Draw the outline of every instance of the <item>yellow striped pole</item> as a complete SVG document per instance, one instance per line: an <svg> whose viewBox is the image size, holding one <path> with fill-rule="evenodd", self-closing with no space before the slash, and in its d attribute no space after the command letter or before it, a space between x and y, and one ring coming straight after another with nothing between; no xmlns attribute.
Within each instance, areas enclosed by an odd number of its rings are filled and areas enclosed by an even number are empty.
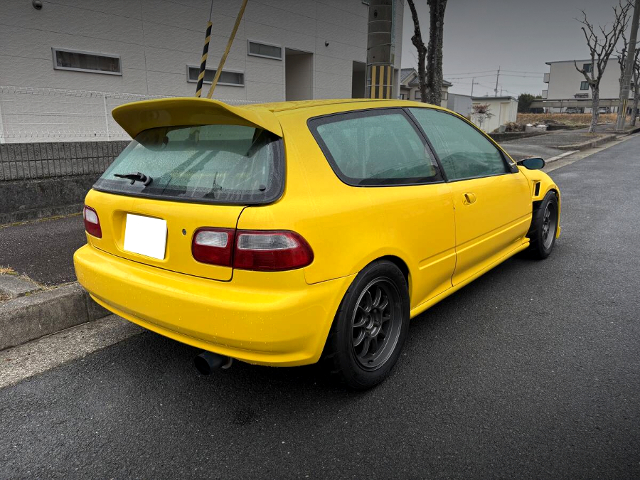
<svg viewBox="0 0 640 480"><path fill-rule="evenodd" d="M391 99L392 76L393 66L388 66L387 79L387 94L386 99Z"/></svg>
<svg viewBox="0 0 640 480"><path fill-rule="evenodd" d="M208 54L208 50L211 37L212 23L210 20L207 24L206 35L204 47L200 65L200 69L198 79L196 90L196 97L201 97L202 89L205 73L206 65Z"/></svg>
<svg viewBox="0 0 640 480"><path fill-rule="evenodd" d="M372 99L376 98L375 95L375 84L376 70L377 66L376 65L372 65L371 70L371 79L370 94L370 98Z"/></svg>

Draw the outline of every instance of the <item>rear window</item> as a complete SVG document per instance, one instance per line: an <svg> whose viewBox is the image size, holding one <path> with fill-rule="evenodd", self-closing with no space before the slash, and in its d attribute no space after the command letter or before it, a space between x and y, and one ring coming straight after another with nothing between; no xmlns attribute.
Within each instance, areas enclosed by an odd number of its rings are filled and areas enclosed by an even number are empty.
<svg viewBox="0 0 640 480"><path fill-rule="evenodd" d="M284 187L284 152L281 139L267 131L251 127L232 125L204 125L200 126L161 127L142 131L122 152L94 185L94 189L118 194L203 203L234 204L258 204L269 203L280 197Z"/></svg>
<svg viewBox="0 0 640 480"><path fill-rule="evenodd" d="M437 164L426 144L415 126L401 109L389 109L387 110L369 110L344 113L310 119L309 126L318 143L337 176L348 185L358 186L408 185L441 181Z"/></svg>

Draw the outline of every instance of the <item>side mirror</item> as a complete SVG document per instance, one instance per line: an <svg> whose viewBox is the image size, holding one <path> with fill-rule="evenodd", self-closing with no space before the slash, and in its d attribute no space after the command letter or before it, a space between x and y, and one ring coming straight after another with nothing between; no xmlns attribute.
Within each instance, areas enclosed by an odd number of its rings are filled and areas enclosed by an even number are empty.
<svg viewBox="0 0 640 480"><path fill-rule="evenodd" d="M518 161L516 165L520 165L530 170L534 170L543 169L545 165L545 161L541 158L537 157L528 158Z"/></svg>

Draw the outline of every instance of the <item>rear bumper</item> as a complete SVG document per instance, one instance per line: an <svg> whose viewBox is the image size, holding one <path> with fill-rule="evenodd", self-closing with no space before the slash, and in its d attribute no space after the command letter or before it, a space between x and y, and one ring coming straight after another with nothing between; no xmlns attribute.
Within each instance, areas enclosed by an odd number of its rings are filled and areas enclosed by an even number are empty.
<svg viewBox="0 0 640 480"><path fill-rule="evenodd" d="M284 272L259 272L235 271L232 282L215 281L169 271L132 262L85 245L74 254L74 263L79 282L99 304L124 318L155 332L195 347L225 355L250 363L279 366L290 366L315 363L321 355L333 318L353 276L345 277L312 285L306 284L303 270Z"/></svg>

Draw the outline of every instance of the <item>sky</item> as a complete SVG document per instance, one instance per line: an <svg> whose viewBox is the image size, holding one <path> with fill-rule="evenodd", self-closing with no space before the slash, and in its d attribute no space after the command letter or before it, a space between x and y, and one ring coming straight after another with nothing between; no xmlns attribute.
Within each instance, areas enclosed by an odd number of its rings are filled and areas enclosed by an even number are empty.
<svg viewBox="0 0 640 480"><path fill-rule="evenodd" d="M612 7L618 3L614 0L448 0L445 15L443 53L443 66L444 78L454 84L448 91L470 95L473 77L475 77L474 96L489 94L494 95L497 69L502 68L498 84L498 94L517 96L521 93L540 94L546 87L542 75L550 69L544 62L561 60L586 59L589 55L584 36L576 19L581 16L581 10L585 11L589 21L603 25L614 20ZM404 14L402 48L402 68L417 67L417 52L411 41L413 26L410 10L406 0L402 0L404 4ZM428 39L429 13L426 0L414 0L419 16L423 40L427 45Z"/></svg>

